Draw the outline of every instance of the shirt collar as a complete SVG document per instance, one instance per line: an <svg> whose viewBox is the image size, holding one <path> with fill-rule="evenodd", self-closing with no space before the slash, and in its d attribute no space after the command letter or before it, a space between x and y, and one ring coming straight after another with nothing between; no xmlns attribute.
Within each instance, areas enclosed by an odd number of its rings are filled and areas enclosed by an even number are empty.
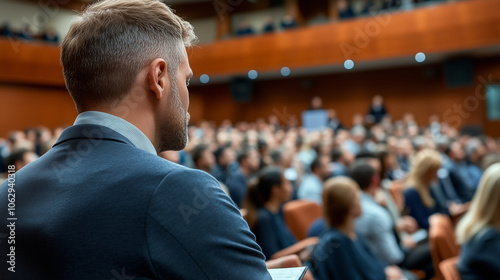
<svg viewBox="0 0 500 280"><path fill-rule="evenodd" d="M372 203L376 203L375 199L371 196L365 192L363 190L361 193L361 200L367 202Z"/></svg>
<svg viewBox="0 0 500 280"><path fill-rule="evenodd" d="M74 125L87 124L100 125L106 127L115 131L119 133L131 141L133 145L140 149L155 155L157 154L155 148L151 142L144 133L132 124L123 119L113 115L107 113L96 111L87 111L79 114L75 120Z"/></svg>

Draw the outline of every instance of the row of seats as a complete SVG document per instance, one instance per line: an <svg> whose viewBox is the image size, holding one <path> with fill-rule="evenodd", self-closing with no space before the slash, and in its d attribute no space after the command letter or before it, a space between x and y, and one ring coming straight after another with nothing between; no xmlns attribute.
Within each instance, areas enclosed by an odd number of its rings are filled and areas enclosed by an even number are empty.
<svg viewBox="0 0 500 280"><path fill-rule="evenodd" d="M448 216L440 214L435 214L430 219L429 240L431 248L431 254L436 274L433 279L438 280L460 280L460 276L457 269L458 258L460 251L455 235L453 222ZM288 227L298 240L310 240L308 245L315 244L312 238L306 238L308 229L314 221L322 216L322 211L321 206L313 202L302 200L295 200L285 204L283 208L283 213L284 219ZM420 279L426 276L420 271L413 271ZM283 256L283 253L279 252L272 256L274 258Z"/></svg>

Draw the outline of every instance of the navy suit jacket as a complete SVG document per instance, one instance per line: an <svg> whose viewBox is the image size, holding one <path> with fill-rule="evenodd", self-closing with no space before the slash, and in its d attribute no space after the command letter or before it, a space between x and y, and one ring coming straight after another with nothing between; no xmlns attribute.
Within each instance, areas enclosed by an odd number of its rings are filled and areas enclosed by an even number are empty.
<svg viewBox="0 0 500 280"><path fill-rule="evenodd" d="M462 280L500 279L500 233L497 228L489 227L473 236L467 243L463 244L459 262L457 266Z"/></svg>
<svg viewBox="0 0 500 280"><path fill-rule="evenodd" d="M204 172L180 166L137 148L126 138L113 130L98 125L75 125L65 130L53 148L43 156L15 174L15 244L10 244L7 236L12 234L10 229L4 225L0 227L0 279L49 279L53 280L106 279L126 280L155 279L271 279L267 271L261 250L238 210L213 177ZM7 202L8 186L6 181L0 188L0 218L4 224L9 216ZM11 246L15 246L15 273L8 271L8 255Z"/></svg>

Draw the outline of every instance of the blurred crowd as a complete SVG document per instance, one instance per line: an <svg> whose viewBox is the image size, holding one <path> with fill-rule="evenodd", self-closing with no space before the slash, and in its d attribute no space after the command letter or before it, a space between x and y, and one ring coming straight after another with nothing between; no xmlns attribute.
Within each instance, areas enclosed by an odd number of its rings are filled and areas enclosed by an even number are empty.
<svg viewBox="0 0 500 280"><path fill-rule="evenodd" d="M392 120L380 96L375 96L367 114L355 114L351 125L347 126L338 119L334 109L323 110L321 98L313 98L309 110L320 110L328 112L328 124L320 130L310 130L300 126L293 120L281 120L275 115L252 122L233 123L227 119L217 126L214 122L206 121L188 127L189 142L185 150L161 152L159 156L176 163L205 171L214 176L233 201L246 215L247 221L266 257L270 258L279 251L299 244L283 221L282 208L287 202L298 199L309 201L329 208L331 199L325 194L330 185L342 185L347 189L341 194L335 194L337 189L331 191L339 208L354 185L361 193L360 201L363 212L353 214L351 227L368 236L386 236L380 240L367 240L375 253L373 261L368 262L375 270L385 272L389 279L398 279L403 274L408 279L413 279L408 269L421 269L428 275L434 274L426 234L415 234L429 229L429 217L436 213L444 213L454 218L466 213L485 169L500 161L500 140L484 135L474 136L463 134L435 116L430 116L428 125L418 125L410 112L400 120ZM14 165L17 171L49 151L63 130L63 126L52 131L43 126L9 133L6 139L0 139L0 172L6 172L9 165ZM336 220L327 215L341 210L334 207L325 212L326 217L316 221L308 231L310 236L321 236L328 227L349 228L348 219ZM321 273L322 265L312 258L304 261L310 261L317 273ZM357 240L351 249L362 255L370 253L359 250ZM387 226L378 228L369 222ZM343 237L331 232L334 239ZM340 216L351 212L345 210Z"/></svg>
<svg viewBox="0 0 500 280"><path fill-rule="evenodd" d="M26 24L19 30L12 29L9 23L5 22L0 28L0 36L3 37L17 40L30 41L36 41L43 42L51 44L58 44L60 40L59 36L56 31L53 27L48 27L42 32L36 32L31 28L29 24Z"/></svg>

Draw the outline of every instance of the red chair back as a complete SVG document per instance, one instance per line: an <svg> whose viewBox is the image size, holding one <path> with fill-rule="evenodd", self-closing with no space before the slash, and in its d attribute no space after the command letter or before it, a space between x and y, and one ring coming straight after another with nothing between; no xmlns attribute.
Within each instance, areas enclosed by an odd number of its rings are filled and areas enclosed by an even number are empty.
<svg viewBox="0 0 500 280"><path fill-rule="evenodd" d="M306 238L309 228L314 221L322 216L322 210L321 206L313 202L304 200L295 200L289 202L284 205L283 210L283 214L285 222L288 227L292 233L298 240L302 240Z"/></svg>
<svg viewBox="0 0 500 280"><path fill-rule="evenodd" d="M447 215L437 214L430 217L429 240L431 251L432 260L434 265L435 273L436 274L434 279L439 280L446 280L439 266L442 261L448 259L459 256L460 248L456 240L454 228L451 220Z"/></svg>
<svg viewBox="0 0 500 280"><path fill-rule="evenodd" d="M443 275L445 280L461 280L461 279L457 266L459 259L458 255L457 257L450 258L443 261L439 264L439 266L440 270Z"/></svg>

